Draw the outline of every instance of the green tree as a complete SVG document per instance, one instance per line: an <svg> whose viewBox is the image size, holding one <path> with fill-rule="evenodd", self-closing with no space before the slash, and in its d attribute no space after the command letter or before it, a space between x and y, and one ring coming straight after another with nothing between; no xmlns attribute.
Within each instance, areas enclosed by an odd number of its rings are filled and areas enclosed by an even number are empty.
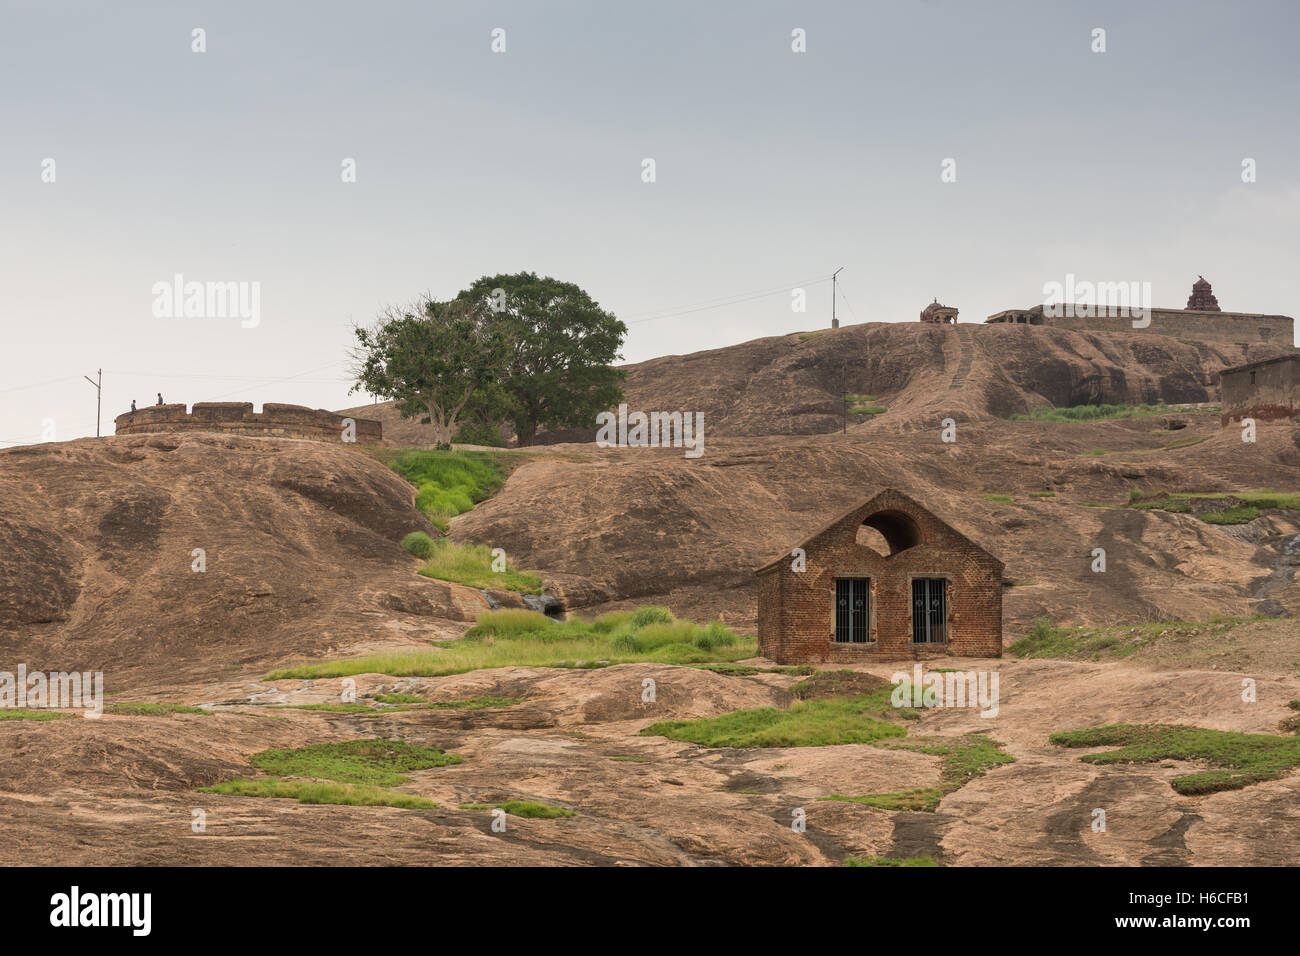
<svg viewBox="0 0 1300 956"><path fill-rule="evenodd" d="M507 358L503 330L469 300L435 302L426 296L407 307L388 307L370 328L359 327L355 330L358 346L354 350L356 384L350 391L364 391L392 400L403 417L423 416L433 426L435 442L448 446L456 431L459 418L477 392L485 389L499 376Z"/></svg>
<svg viewBox="0 0 1300 956"><path fill-rule="evenodd" d="M507 345L503 373L482 396L488 403L498 403L506 420L512 422L520 445L531 445L540 428L595 426L595 415L621 401L626 373L611 366L619 354L628 327L601 307L578 285L528 273L482 277L455 299L476 314L486 314L492 327L501 333Z"/></svg>

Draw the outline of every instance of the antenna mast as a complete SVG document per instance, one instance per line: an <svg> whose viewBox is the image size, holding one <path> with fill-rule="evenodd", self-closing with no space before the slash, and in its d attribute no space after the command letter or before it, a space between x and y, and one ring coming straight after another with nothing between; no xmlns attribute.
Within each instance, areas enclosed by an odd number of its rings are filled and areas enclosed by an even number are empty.
<svg viewBox="0 0 1300 956"><path fill-rule="evenodd" d="M832 329L837 329L839 325L836 315L836 305L837 279L838 273L845 267L839 267L832 275L833 290L832 309Z"/></svg>

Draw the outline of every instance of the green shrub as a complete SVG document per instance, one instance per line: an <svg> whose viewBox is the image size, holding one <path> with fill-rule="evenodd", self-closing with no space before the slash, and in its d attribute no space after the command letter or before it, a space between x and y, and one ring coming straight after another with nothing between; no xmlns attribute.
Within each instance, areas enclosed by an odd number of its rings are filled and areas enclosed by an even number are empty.
<svg viewBox="0 0 1300 956"><path fill-rule="evenodd" d="M418 531L406 535L401 542L401 547L416 557L423 559L430 559L437 547L435 541L424 532Z"/></svg>
<svg viewBox="0 0 1300 956"><path fill-rule="evenodd" d="M520 609L499 609L480 612L476 618L476 624L466 632L465 637L473 639L477 638L490 637L503 640L516 640L524 638L536 639L540 633L544 639L547 634L561 630L555 621L537 612Z"/></svg>
<svg viewBox="0 0 1300 956"><path fill-rule="evenodd" d="M675 618L669 609L661 606L648 605L637 609L633 614L631 619L633 626L639 629L652 624L673 622Z"/></svg>

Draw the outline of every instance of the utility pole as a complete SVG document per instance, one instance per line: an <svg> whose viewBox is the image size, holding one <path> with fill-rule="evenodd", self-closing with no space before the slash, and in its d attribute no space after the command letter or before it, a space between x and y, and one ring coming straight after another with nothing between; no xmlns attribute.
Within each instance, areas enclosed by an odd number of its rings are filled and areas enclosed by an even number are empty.
<svg viewBox="0 0 1300 956"><path fill-rule="evenodd" d="M832 329L836 329L839 327L838 320L836 316L836 304L837 282L838 271L842 271L843 267L841 267L832 274L833 289L832 312Z"/></svg>
<svg viewBox="0 0 1300 956"><path fill-rule="evenodd" d="M97 389L97 406L96 429L96 438L100 437L100 418L102 403L102 368L97 371L98 381L90 379L88 376L82 376Z"/></svg>

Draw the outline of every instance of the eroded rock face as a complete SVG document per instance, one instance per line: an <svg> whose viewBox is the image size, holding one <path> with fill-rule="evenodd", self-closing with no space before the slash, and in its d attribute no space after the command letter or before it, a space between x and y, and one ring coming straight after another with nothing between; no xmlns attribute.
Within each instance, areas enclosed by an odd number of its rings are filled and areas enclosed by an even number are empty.
<svg viewBox="0 0 1300 956"><path fill-rule="evenodd" d="M1259 594L1254 582L1272 573L1274 560L1232 526L1210 525L1191 515L1128 508L1131 488L1216 491L1292 487L1300 464L1293 438L1300 430L1284 425L1261 426L1259 440L1245 457L1239 435L1208 416L1193 416L1175 440L1152 432L1159 418L1085 424L978 421L960 424L956 443L942 443L938 417L925 412L890 427L884 420L851 428L847 435L709 440L703 458L689 462L675 449L587 449L570 445L539 453L514 471L501 492L452 522L452 538L502 546L518 566L539 569L563 591L569 608L660 602L697 619L717 615L740 627L756 624L755 570L879 488L898 487L1005 562L1004 620L1013 636L1043 613L1061 622L1108 623L1138 618L1197 619L1216 613L1255 613L1269 597L1300 613L1292 585L1278 580L1276 594ZM1276 512L1259 520L1269 535L1300 532L1294 513ZM1093 573L1090 554L1097 547L1108 551L1112 574Z"/></svg>
<svg viewBox="0 0 1300 956"><path fill-rule="evenodd" d="M397 545L407 531L432 530L413 507L414 488L376 460L354 449L305 441L190 433L85 440L0 451L0 627L13 635L4 648L34 665L49 658L58 669L92 667L113 673L109 683L188 669L219 674L226 665L320 653L371 638L377 627L399 627L416 634L429 630L434 612L441 621L469 620L486 604L477 592L416 576L417 563ZM194 571L200 552L205 571Z"/></svg>
<svg viewBox="0 0 1300 956"><path fill-rule="evenodd" d="M65 621L78 596L81 584L80 575L72 559L73 543L55 530L37 525L18 514L1 514L0 519L0 582L0 627L15 627L25 624L40 624Z"/></svg>

